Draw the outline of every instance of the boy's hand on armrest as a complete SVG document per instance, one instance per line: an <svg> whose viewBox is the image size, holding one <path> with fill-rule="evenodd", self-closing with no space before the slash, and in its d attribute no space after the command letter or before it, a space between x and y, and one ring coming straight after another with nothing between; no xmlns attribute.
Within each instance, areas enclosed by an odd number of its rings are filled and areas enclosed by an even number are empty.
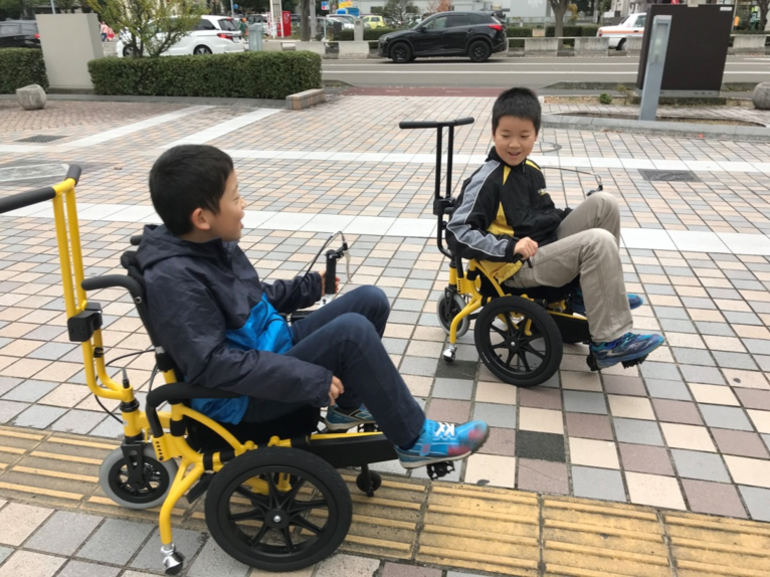
<svg viewBox="0 0 770 577"><path fill-rule="evenodd" d="M538 249L538 243L529 237L525 237L516 242L513 249L513 257L517 254L521 256L523 261L524 260L528 259L535 255Z"/></svg>
<svg viewBox="0 0 770 577"><path fill-rule="evenodd" d="M336 400L340 394L344 393L344 387L340 379L333 375L329 391L329 397L330 401L329 406L333 406L336 402Z"/></svg>

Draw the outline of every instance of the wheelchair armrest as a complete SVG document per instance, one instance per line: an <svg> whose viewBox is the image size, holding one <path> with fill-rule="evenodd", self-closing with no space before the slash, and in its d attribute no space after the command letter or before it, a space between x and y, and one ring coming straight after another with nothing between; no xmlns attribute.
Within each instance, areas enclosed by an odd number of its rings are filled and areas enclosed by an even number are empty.
<svg viewBox="0 0 770 577"><path fill-rule="evenodd" d="M156 408L164 402L175 404L191 399L202 398L236 398L242 396L238 393L231 392L220 389L182 383L173 383L160 386L151 391L147 396L147 408Z"/></svg>

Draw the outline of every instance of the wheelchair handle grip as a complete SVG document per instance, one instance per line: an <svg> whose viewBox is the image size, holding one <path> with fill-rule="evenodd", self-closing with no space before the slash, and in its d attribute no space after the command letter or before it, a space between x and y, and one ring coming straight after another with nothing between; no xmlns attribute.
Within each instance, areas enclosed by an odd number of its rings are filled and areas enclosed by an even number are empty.
<svg viewBox="0 0 770 577"><path fill-rule="evenodd" d="M334 295L336 292L336 276L337 252L338 251L330 250L326 252L326 269L324 287L324 295Z"/></svg>
<svg viewBox="0 0 770 577"><path fill-rule="evenodd" d="M0 199L0 213L4 213L40 203L45 201L54 199L57 196L55 190L51 186L43 188L16 194Z"/></svg>
<svg viewBox="0 0 770 577"><path fill-rule="evenodd" d="M399 122L399 129L419 129L438 128L460 126L472 124L476 121L473 117L466 117L448 121L435 121L431 120L425 121L413 121L409 120Z"/></svg>
<svg viewBox="0 0 770 577"><path fill-rule="evenodd" d="M70 179L74 179L76 185L77 184L81 175L81 167L77 165L70 165L68 169L67 173L64 180Z"/></svg>
<svg viewBox="0 0 770 577"><path fill-rule="evenodd" d="M139 235L134 235L130 237L130 244L133 246L139 246L143 238L143 234L137 234Z"/></svg>

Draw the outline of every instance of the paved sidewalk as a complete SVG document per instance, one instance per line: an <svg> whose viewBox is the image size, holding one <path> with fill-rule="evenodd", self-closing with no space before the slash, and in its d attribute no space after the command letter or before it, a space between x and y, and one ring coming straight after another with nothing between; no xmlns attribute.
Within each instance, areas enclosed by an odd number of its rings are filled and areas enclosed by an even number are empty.
<svg viewBox="0 0 770 577"><path fill-rule="evenodd" d="M207 138L232 152L251 216L241 244L264 278L284 278L302 270L335 227L356 225L347 236L352 248L352 277L343 290L370 283L382 287L391 299L393 311L384 344L431 418L454 421L482 417L493 427L484 451L468 460L448 481L764 521L770 520L770 307L770 204L770 143L747 143L545 129L538 153L544 164L595 171L621 203L624 247L621 251L628 289L643 294L647 305L634 312L635 329L663 332L668 342L638 369L588 372L585 346L567 346L560 373L542 388L518 390L497 381L479 362L470 332L462 340L453 366L438 360L446 338L435 320L435 302L446 283L446 264L430 237L435 222L431 216L433 132L398 131L400 119L477 117L475 126L458 129L456 186L470 174L489 147L491 98L419 98L351 96L308 111L264 114L244 109L103 103L103 120L88 120L92 103L67 102L66 114L47 108L33 121L15 119L12 131L0 127L0 190L8 194L52 183L52 178L35 178L34 165L80 162L85 170L78 190L84 251L89 276L119 271L118 257L144 222L154 221L146 187L147 171L164 146L181 139ZM122 432L118 424L102 412L84 385L79 349L67 341L50 208L36 214L0 216L0 423L113 439ZM92 296L104 306L108 359L147 348L149 344L127 295L112 289ZM592 176L549 170L545 173L555 202L576 204L595 183ZM133 385L145 391L153 362L150 354L125 361ZM639 169L689 171L688 181L645 180ZM424 480L423 470L408 475L393 463L377 467L408 482ZM3 168L26 167L28 178L3 181ZM17 143L35 135L65 136L50 143ZM13 471L0 470L0 496L9 496L4 486ZM70 130L82 115L84 130Z"/></svg>

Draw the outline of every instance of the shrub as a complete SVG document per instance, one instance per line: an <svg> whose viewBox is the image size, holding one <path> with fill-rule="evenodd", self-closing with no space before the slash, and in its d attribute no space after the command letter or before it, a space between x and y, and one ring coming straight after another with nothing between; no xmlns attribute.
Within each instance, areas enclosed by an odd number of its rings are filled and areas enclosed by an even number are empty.
<svg viewBox="0 0 770 577"><path fill-rule="evenodd" d="M19 48L5 48L0 51L0 93L5 94L14 93L16 89L32 84L37 84L47 91L48 81L42 51L37 49Z"/></svg>
<svg viewBox="0 0 770 577"><path fill-rule="evenodd" d="M607 93L602 93L599 97L599 102L602 104L606 105L611 104L613 99L611 95Z"/></svg>
<svg viewBox="0 0 770 577"><path fill-rule="evenodd" d="M596 36L599 27L595 25L576 26L566 25L563 28L563 37L587 37ZM555 33L555 26L547 26L545 37L554 37Z"/></svg>
<svg viewBox="0 0 770 577"><path fill-rule="evenodd" d="M364 30L364 40L367 41L379 40L382 35L396 31L395 29L387 28L369 28ZM350 41L354 40L354 30L344 28L335 40L344 41Z"/></svg>
<svg viewBox="0 0 770 577"><path fill-rule="evenodd" d="M509 40L509 49L519 49L519 48L523 49L525 46L525 40L522 38L513 38Z"/></svg>
<svg viewBox="0 0 770 577"><path fill-rule="evenodd" d="M506 36L509 38L524 38L533 36L533 29L528 27L507 27L506 30Z"/></svg>
<svg viewBox="0 0 770 577"><path fill-rule="evenodd" d="M321 55L306 51L288 52L270 52L185 56L151 58L104 58L90 61L88 66L96 94L114 95L217 97L283 99L290 94L321 87Z"/></svg>

